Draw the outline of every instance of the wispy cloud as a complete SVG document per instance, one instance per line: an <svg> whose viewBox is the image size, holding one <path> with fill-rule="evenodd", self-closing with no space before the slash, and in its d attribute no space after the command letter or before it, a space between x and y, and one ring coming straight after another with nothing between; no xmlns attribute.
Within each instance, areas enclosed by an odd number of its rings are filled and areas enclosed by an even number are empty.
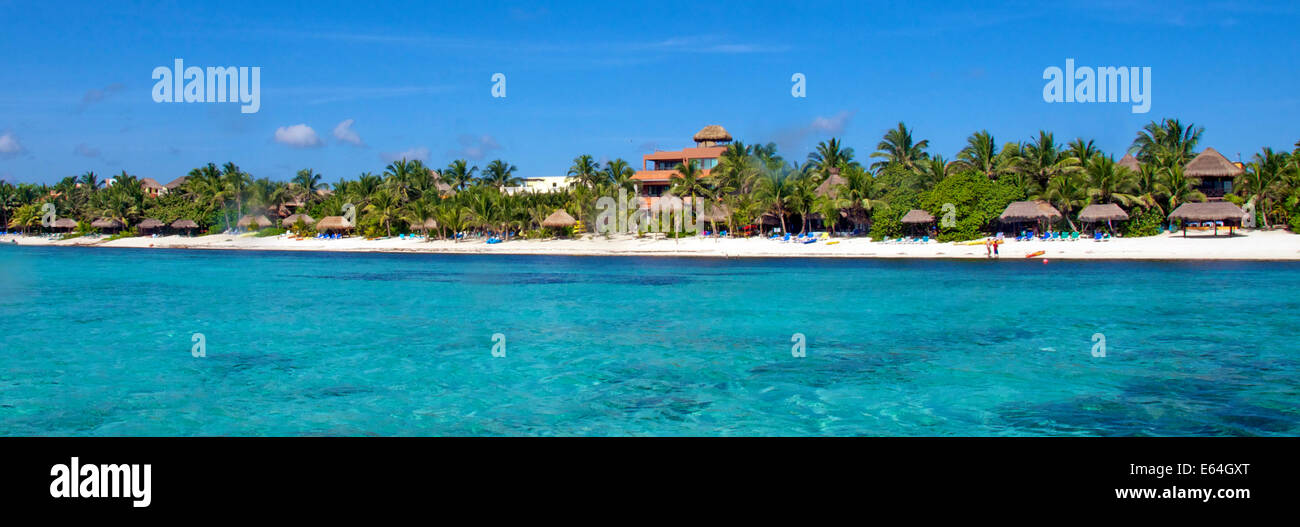
<svg viewBox="0 0 1300 527"><path fill-rule="evenodd" d="M449 157L461 157L473 160L483 160L488 154L501 148L493 136L486 134L479 136L464 134L458 137L458 141L460 148L448 151Z"/></svg>
<svg viewBox="0 0 1300 527"><path fill-rule="evenodd" d="M430 152L428 148L422 147L415 147L409 149L397 152L385 152L380 154L380 159L386 163L390 163L396 161L404 159L409 161L412 160L419 160L423 162L428 162Z"/></svg>
<svg viewBox="0 0 1300 527"><path fill-rule="evenodd" d="M355 119L348 119L339 123L333 130L334 137L339 140L357 146L364 146L362 139L356 131L352 130Z"/></svg>
<svg viewBox="0 0 1300 527"><path fill-rule="evenodd" d="M843 133L857 112L845 110L829 117L817 116L808 123L780 130L773 135L774 141L784 148L796 149L802 147L808 139L818 137L828 137Z"/></svg>
<svg viewBox="0 0 1300 527"><path fill-rule="evenodd" d="M124 85L120 83L115 83L109 85L102 89L91 89L84 93L77 107L78 112L82 111L92 105L103 101L125 89Z"/></svg>
<svg viewBox="0 0 1300 527"><path fill-rule="evenodd" d="M98 149L90 146L85 143L80 143L73 150L74 154L88 158L96 158L101 155L101 151Z"/></svg>

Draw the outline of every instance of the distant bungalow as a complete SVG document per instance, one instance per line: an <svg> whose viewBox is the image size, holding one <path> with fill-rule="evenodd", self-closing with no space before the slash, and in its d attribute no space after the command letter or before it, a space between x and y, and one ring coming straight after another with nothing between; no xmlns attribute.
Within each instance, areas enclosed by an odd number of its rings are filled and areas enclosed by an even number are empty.
<svg viewBox="0 0 1300 527"><path fill-rule="evenodd" d="M679 167L685 163L692 161L696 161L702 177L707 175L717 164L720 157L732 140L731 135L720 125L709 125L700 130L693 138L696 144L695 148L686 148L676 151L659 151L644 155L642 169L633 174L633 179L641 183L638 195L642 201L643 206L650 207L663 195L668 191Z"/></svg>
<svg viewBox="0 0 1300 527"><path fill-rule="evenodd" d="M1194 188L1206 196L1207 200L1214 201L1222 201L1224 196L1232 193L1234 179L1245 171L1241 163L1233 163L1213 148L1208 147L1184 166L1184 176L1200 181ZM1136 173L1140 170L1139 160L1130 153L1123 156L1117 164Z"/></svg>

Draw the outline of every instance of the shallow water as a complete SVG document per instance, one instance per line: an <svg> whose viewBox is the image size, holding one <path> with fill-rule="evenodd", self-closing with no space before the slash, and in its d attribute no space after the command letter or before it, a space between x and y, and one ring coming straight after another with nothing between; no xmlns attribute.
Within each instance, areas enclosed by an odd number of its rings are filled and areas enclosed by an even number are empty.
<svg viewBox="0 0 1300 527"><path fill-rule="evenodd" d="M0 250L0 434L11 435L981 435L1300 435L1300 346L1294 338L1300 295L1300 263L1246 263L966 261L784 259L777 260L350 254L4 247ZM806 357L791 356L796 332L806 337ZM206 357L192 357L194 333L205 336ZM1105 357L1094 357L1094 333L1105 335ZM492 356L496 333L505 337L505 357Z"/></svg>

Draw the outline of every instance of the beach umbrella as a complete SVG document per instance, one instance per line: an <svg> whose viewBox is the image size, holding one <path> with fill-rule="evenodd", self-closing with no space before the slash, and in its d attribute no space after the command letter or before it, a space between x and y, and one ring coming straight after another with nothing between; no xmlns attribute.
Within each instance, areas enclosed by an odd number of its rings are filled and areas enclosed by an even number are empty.
<svg viewBox="0 0 1300 527"><path fill-rule="evenodd" d="M542 221L542 226L552 228L566 228L576 224L576 220L563 209L558 209Z"/></svg>

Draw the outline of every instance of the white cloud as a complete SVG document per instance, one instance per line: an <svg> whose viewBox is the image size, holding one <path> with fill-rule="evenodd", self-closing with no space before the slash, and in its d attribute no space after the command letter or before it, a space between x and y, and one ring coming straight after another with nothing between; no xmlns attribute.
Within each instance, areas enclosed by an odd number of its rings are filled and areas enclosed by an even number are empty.
<svg viewBox="0 0 1300 527"><path fill-rule="evenodd" d="M7 132L0 136L0 157L13 157L21 154L26 151L15 135L11 132Z"/></svg>
<svg viewBox="0 0 1300 527"><path fill-rule="evenodd" d="M385 162L391 162L403 159L410 160L419 160L423 162L427 162L429 157L429 149L424 147L416 147L399 152L388 152L380 154L380 158Z"/></svg>
<svg viewBox="0 0 1300 527"><path fill-rule="evenodd" d="M776 143L785 149L801 149L809 139L818 138L824 138L841 134L852 121L856 111L842 111L830 117L817 116L809 124L791 127L780 130L773 134Z"/></svg>
<svg viewBox="0 0 1300 527"><path fill-rule="evenodd" d="M304 124L290 125L292 126L278 128L275 132L274 138L276 142L294 147L303 148L316 147L321 145L322 143L316 132L310 127Z"/></svg>
<svg viewBox="0 0 1300 527"><path fill-rule="evenodd" d="M338 140L358 146L363 146L363 143L358 133L351 128L354 123L354 119L348 119L339 123L333 130L333 134Z"/></svg>

